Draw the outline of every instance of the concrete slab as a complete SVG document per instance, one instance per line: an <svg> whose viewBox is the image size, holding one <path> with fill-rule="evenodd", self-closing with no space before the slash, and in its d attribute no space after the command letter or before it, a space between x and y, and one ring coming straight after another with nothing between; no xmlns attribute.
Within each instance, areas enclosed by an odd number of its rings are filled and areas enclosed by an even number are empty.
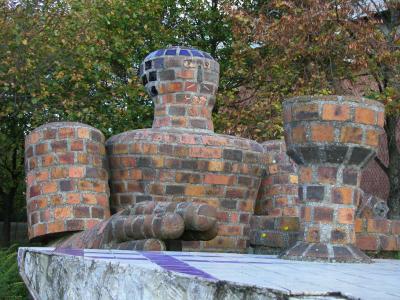
<svg viewBox="0 0 400 300"><path fill-rule="evenodd" d="M40 248L20 248L18 257L21 275L35 299L199 299L368 299L400 299L400 260L375 260L373 264L341 264L289 261L279 259L275 256L266 255L181 252L144 252L117 250L93 250Z"/></svg>

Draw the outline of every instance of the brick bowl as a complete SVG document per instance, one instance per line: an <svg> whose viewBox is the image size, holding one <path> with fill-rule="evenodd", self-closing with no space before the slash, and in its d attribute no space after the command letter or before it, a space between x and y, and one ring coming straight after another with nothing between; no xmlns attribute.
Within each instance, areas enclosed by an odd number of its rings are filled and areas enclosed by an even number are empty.
<svg viewBox="0 0 400 300"><path fill-rule="evenodd" d="M105 165L106 161L104 142L105 138L99 130L85 124L68 122L58 122L43 125L33 130L25 139L25 164L27 187L26 197L27 203L28 225L29 239L36 241L40 240L44 241L62 236L70 232L90 229L110 215L108 197L109 197L108 176Z"/></svg>
<svg viewBox="0 0 400 300"><path fill-rule="evenodd" d="M355 97L331 96L306 96L289 99L284 102L285 139L287 147L287 153L299 166L299 197L301 204L300 218L301 222L300 241L282 256L288 259L329 261L336 262L370 262L372 261L355 246L355 211L360 199L361 192L359 187L361 170L375 155L378 147L379 137L383 132L384 114L384 107L381 103L363 98Z"/></svg>
<svg viewBox="0 0 400 300"><path fill-rule="evenodd" d="M257 142L241 138L211 133L182 131L176 130L145 129L126 132L112 137L106 142L110 168L111 210L116 211L139 202L148 200L163 201L187 201L208 204L218 208L219 234L214 240L203 242L197 241L184 243L184 249L244 252L247 246L250 217L254 211L254 206L263 170L263 149Z"/></svg>
<svg viewBox="0 0 400 300"><path fill-rule="evenodd" d="M304 96L289 99L284 102L284 116L285 138L288 154L297 164L302 165L306 163L327 163L351 165L362 168L376 153L379 142L379 136L383 133L384 118L384 105L376 101L358 97L344 96Z"/></svg>

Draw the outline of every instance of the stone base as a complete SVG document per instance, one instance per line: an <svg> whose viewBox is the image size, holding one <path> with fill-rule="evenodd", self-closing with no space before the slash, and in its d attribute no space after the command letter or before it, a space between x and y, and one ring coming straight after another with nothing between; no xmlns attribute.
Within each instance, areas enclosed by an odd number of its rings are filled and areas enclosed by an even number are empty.
<svg viewBox="0 0 400 300"><path fill-rule="evenodd" d="M334 263L336 262L343 263L372 263L373 261L369 257L356 247L350 244L346 245L323 244L321 243L307 243L300 241L295 244L295 245L280 256L280 258L289 260L312 261L330 262Z"/></svg>

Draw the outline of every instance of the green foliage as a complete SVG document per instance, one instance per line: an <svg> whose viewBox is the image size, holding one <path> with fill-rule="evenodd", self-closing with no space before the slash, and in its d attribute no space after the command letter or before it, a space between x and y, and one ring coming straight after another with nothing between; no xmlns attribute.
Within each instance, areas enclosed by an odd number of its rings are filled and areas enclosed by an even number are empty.
<svg viewBox="0 0 400 300"><path fill-rule="evenodd" d="M20 277L18 271L17 258L17 254L18 246L14 245L7 249L0 249L0 299L27 299L28 293L24 283Z"/></svg>

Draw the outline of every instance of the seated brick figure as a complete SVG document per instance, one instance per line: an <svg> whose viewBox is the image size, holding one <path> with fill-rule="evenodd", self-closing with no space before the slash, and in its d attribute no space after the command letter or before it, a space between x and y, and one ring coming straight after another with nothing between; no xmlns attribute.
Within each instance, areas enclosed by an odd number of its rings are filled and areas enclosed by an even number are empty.
<svg viewBox="0 0 400 300"><path fill-rule="evenodd" d="M118 211L142 201L160 201L206 203L217 208L219 228L217 237L209 242L187 242L183 244L185 249L200 250L205 249L244 252L248 246L249 224L253 211L263 169L263 149L257 142L246 139L214 133L211 116L219 81L219 64L207 53L194 49L179 47L171 47L167 49L157 50L146 57L140 67L140 76L155 105L155 114L152 128L125 132L110 138L106 143L110 169L111 210Z"/></svg>
<svg viewBox="0 0 400 300"><path fill-rule="evenodd" d="M206 204L180 203L157 203L153 201L142 202L110 217L109 202L108 174L106 164L104 137L100 131L90 126L80 123L60 122L46 124L34 130L26 137L25 150L25 160L27 176L27 204L29 236L32 241L41 241L50 245L61 247L88 248L111 248L145 250L164 250L169 248L180 249L180 243L170 240L210 240L217 235L216 216L216 209Z"/></svg>

